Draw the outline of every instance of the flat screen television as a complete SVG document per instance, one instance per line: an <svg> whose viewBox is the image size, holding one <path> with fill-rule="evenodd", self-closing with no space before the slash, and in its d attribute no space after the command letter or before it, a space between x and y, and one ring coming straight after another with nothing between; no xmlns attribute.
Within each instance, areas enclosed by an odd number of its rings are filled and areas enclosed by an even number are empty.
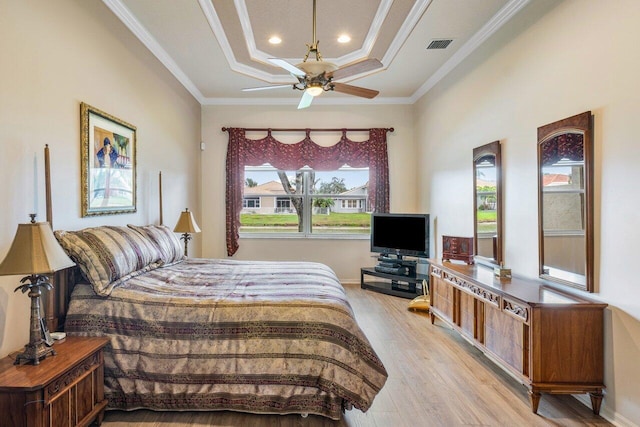
<svg viewBox="0 0 640 427"><path fill-rule="evenodd" d="M384 254L389 254L396 255L399 259L403 256L425 257L429 257L429 214L374 213L371 215L371 251Z"/></svg>

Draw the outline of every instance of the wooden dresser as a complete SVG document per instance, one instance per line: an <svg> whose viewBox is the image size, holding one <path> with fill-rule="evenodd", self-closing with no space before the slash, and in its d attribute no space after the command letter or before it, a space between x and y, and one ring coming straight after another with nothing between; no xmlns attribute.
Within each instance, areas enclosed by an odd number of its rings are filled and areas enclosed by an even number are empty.
<svg viewBox="0 0 640 427"><path fill-rule="evenodd" d="M106 338L97 338L68 337L53 346L57 354L41 360L39 365L13 365L13 360L9 357L0 360L0 425L4 427L24 426L25 427L86 426L93 422L100 425L107 402L104 396L104 362L102 349L110 341Z"/></svg>
<svg viewBox="0 0 640 427"><path fill-rule="evenodd" d="M603 397L604 360L603 317L607 304L594 302L561 292L538 281L514 278L496 278L490 268L476 265L465 265L437 260L430 260L431 323L437 317L452 327L471 343L528 388L533 413L537 412L541 393L590 394L593 412L598 415Z"/></svg>

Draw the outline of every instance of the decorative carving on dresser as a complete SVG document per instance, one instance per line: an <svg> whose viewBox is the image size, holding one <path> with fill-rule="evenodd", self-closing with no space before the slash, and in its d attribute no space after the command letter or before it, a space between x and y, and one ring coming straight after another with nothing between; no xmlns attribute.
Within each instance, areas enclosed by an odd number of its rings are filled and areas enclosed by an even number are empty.
<svg viewBox="0 0 640 427"><path fill-rule="evenodd" d="M529 311L527 308L507 299L503 299L503 310L509 314L514 316L520 319L524 320L525 323L527 323L529 319Z"/></svg>
<svg viewBox="0 0 640 427"><path fill-rule="evenodd" d="M436 266L432 266L431 269L430 274L433 275L440 277L442 277L442 273L443 273L441 269Z"/></svg>
<svg viewBox="0 0 640 427"><path fill-rule="evenodd" d="M463 279L458 276L449 274L446 272L439 271L442 278L450 282L460 288L468 290L471 293L477 296L498 307L499 307L499 295L498 295L487 290Z"/></svg>
<svg viewBox="0 0 640 427"><path fill-rule="evenodd" d="M50 384L47 390L50 396L52 397L76 381L80 377L86 373L91 371L100 364L100 360L98 354L95 354L81 363L81 364Z"/></svg>

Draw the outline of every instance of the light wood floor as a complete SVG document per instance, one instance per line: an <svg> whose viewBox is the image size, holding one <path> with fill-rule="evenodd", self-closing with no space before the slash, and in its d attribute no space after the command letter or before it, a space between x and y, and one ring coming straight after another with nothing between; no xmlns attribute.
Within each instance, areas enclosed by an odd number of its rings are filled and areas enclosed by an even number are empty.
<svg viewBox="0 0 640 427"><path fill-rule="evenodd" d="M543 395L537 416L531 412L526 388L501 371L481 353L438 320L432 326L427 315L406 310L409 300L360 289L359 285L344 285L359 323L386 367L389 375L387 382L367 414L355 409L346 413L341 421L334 421L317 416L302 417L297 415L257 415L228 412L193 412L107 411L103 427L249 426L256 427L331 427L470 426L594 426L612 425L600 417L592 414L591 409L568 395Z"/></svg>

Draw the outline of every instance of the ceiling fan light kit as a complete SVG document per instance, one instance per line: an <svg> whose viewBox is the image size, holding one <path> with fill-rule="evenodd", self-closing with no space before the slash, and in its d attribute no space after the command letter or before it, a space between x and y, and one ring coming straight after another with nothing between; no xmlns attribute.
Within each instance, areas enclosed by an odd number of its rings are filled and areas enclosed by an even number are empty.
<svg viewBox="0 0 640 427"><path fill-rule="evenodd" d="M379 60L370 58L339 68L333 63L323 61L318 46L319 42L316 37L316 0L313 0L313 43L307 45L307 52L301 63L295 66L280 58L268 58L271 63L287 71L299 81L292 84L293 89L303 91L303 95L298 105L298 109L310 107L313 98L325 91L334 91L370 99L378 95L378 91L336 82L333 80L341 80L359 74L381 68L382 64ZM271 85L262 87L246 88L242 91L266 90L287 87L291 85ZM310 55L315 56L315 60L307 61Z"/></svg>
<svg viewBox="0 0 640 427"><path fill-rule="evenodd" d="M319 95L325 90L323 86L319 85L310 85L306 90L307 93L314 97Z"/></svg>
<svg viewBox="0 0 640 427"><path fill-rule="evenodd" d="M337 68L334 64L330 62L320 61L311 61L307 62L303 62L297 65L297 67L304 71L307 76L316 77L324 73L335 71Z"/></svg>

